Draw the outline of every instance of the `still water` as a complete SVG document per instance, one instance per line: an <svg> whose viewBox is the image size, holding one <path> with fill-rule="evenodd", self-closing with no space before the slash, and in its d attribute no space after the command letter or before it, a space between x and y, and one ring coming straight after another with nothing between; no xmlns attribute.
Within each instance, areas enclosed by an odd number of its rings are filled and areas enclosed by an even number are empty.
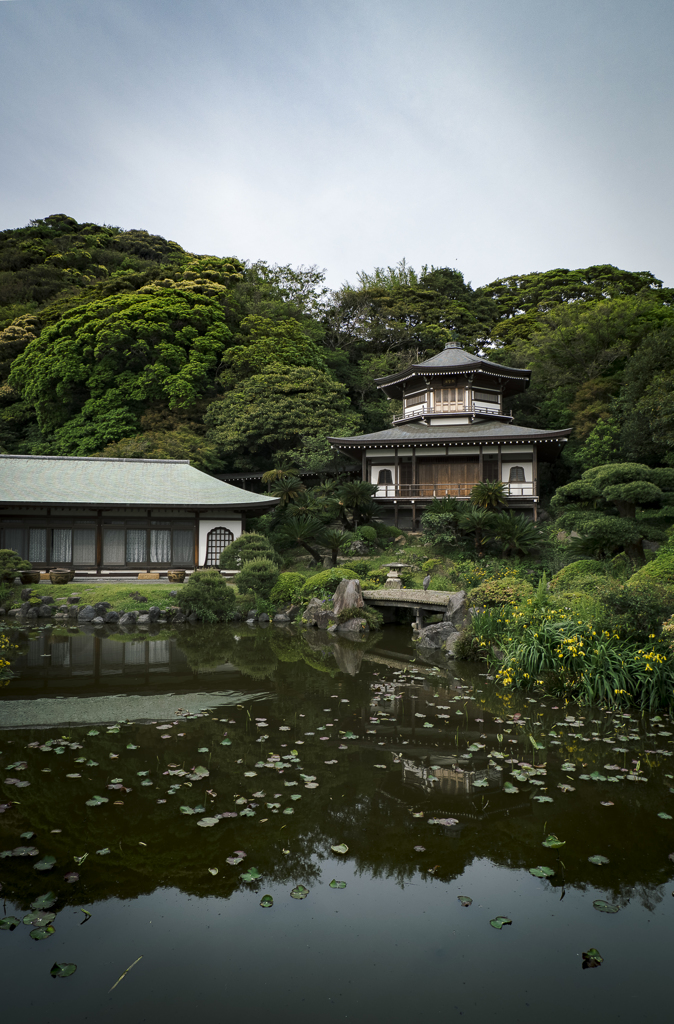
<svg viewBox="0 0 674 1024"><path fill-rule="evenodd" d="M14 678L0 689L0 852L3 910L0 937L3 1017L38 1018L47 1024L205 1019L290 1022L531 1021L661 1020L669 1014L673 926L674 732L670 718L601 713L535 694L528 698L494 686L481 666L455 666L416 657L408 629L394 626L358 643L300 630L238 626L112 635L50 629L15 632ZM50 977L54 963L77 965L69 977ZM583 970L583 953L594 949L603 961ZM542 878L529 873L539 867L555 873Z"/></svg>

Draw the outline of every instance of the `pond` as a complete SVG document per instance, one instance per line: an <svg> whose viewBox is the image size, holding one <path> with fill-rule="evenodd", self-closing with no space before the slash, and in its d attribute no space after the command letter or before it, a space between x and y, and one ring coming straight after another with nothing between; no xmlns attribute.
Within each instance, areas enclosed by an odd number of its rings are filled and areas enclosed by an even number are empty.
<svg viewBox="0 0 674 1024"><path fill-rule="evenodd" d="M287 1022L466 1019L473 1021L662 1020L670 1010L669 974L674 908L674 731L670 718L605 713L543 696L509 692L491 682L486 667L420 659L408 628L396 625L353 643L316 631L238 626L129 632L46 628L12 632L14 677L0 689L0 881L4 1016L60 1022L182 1021L187 1017Z"/></svg>

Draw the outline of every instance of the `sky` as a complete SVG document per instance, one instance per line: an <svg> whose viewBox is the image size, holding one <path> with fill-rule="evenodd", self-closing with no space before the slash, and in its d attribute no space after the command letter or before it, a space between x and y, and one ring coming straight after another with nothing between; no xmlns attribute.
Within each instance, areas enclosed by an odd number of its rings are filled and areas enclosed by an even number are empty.
<svg viewBox="0 0 674 1024"><path fill-rule="evenodd" d="M325 268L330 286L356 280L356 272L398 263L457 267L476 286L509 274L610 263L629 270L649 270L673 287L674 168L674 4L667 0L332 0L0 0L0 229L23 226L31 219L61 212L82 220L145 229L177 241L189 251Z"/></svg>

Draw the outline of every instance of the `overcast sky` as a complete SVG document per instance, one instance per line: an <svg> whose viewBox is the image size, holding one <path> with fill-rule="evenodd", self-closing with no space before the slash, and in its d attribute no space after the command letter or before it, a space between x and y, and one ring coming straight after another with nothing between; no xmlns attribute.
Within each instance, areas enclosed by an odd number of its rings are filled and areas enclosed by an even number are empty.
<svg viewBox="0 0 674 1024"><path fill-rule="evenodd" d="M634 270L647 269L674 286L674 116L674 2L668 0L320 0L1 0L0 13L0 228L20 226L51 213L149 231L174 239L191 251L324 267L333 286L355 278L356 271L407 259L413 265L457 266L475 286L510 273L607 263Z"/></svg>

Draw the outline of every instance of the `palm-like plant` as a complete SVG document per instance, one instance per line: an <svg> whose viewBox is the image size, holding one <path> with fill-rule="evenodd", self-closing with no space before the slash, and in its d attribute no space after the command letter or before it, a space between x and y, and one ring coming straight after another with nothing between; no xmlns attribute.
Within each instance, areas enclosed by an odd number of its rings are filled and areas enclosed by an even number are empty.
<svg viewBox="0 0 674 1024"><path fill-rule="evenodd" d="M332 563L333 567L337 565L337 559L339 551L343 548L350 539L347 533L339 529L333 528L323 531L319 539L321 544L330 549Z"/></svg>
<svg viewBox="0 0 674 1024"><path fill-rule="evenodd" d="M459 529L464 533L473 535L476 554L481 554L482 548L486 541L495 535L498 516L492 511L474 506L468 506L460 515L458 521Z"/></svg>
<svg viewBox="0 0 674 1024"><path fill-rule="evenodd" d="M341 486L336 493L339 503L339 515L346 529L352 531L362 524L369 522L378 513L378 505L371 499L377 489L376 485L371 484L364 481L349 481Z"/></svg>
<svg viewBox="0 0 674 1024"><path fill-rule="evenodd" d="M284 522L281 533L285 540L292 543L301 545L317 563L322 560L320 553L312 544L321 543L320 539L324 529L324 525L317 517L308 515L290 517Z"/></svg>
<svg viewBox="0 0 674 1024"><path fill-rule="evenodd" d="M261 479L263 484L272 484L287 478L293 478L297 476L297 467L288 459L284 455L276 457L274 467L263 474Z"/></svg>
<svg viewBox="0 0 674 1024"><path fill-rule="evenodd" d="M510 510L510 514L501 514L496 525L496 535L502 544L505 555L527 555L531 549L540 545L543 539L539 529L532 521L526 519L521 515Z"/></svg>
<svg viewBox="0 0 674 1024"><path fill-rule="evenodd" d="M284 476L276 480L270 488L270 493L275 496L280 498L279 506L283 507L292 502L295 502L306 489L304 485L298 477Z"/></svg>
<svg viewBox="0 0 674 1024"><path fill-rule="evenodd" d="M506 505L505 485L500 481L485 481L476 484L471 491L470 499L472 504L477 507L485 509L498 510Z"/></svg>

